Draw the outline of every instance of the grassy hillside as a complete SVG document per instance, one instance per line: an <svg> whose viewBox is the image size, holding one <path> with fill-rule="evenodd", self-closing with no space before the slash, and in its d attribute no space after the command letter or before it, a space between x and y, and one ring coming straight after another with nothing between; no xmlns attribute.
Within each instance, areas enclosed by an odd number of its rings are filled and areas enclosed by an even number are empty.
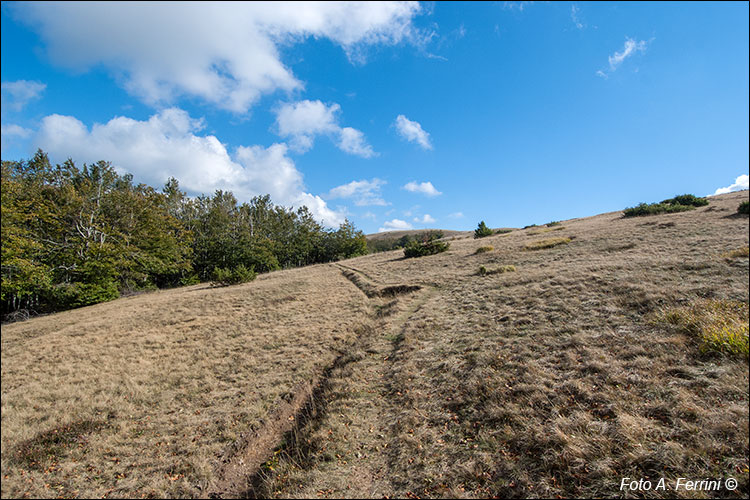
<svg viewBox="0 0 750 500"><path fill-rule="evenodd" d="M474 240L469 231L453 240L447 253L405 260L401 251L385 252L331 264L264 274L253 283L220 289L197 286L148 294L2 326L2 497L10 497L334 497L746 497L748 493L748 216L735 213L748 191L712 197L709 205L687 212L627 218L616 212ZM620 492L622 477L637 479L738 479L738 490L713 493L681 491Z"/></svg>

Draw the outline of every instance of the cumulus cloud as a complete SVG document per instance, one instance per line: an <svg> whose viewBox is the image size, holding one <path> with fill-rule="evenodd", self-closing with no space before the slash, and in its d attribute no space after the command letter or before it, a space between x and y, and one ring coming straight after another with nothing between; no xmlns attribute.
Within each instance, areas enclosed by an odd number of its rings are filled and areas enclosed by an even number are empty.
<svg viewBox="0 0 750 500"><path fill-rule="evenodd" d="M597 75L606 78L618 68L623 62L627 58L638 52L645 52L648 42L642 40L638 42L626 36L626 40L622 52L616 52L612 55L608 57L609 66L608 71L602 70L597 71Z"/></svg>
<svg viewBox="0 0 750 500"><path fill-rule="evenodd" d="M718 188L713 195L718 195L741 190L745 190L749 189L749 181L750 177L746 174L744 174L737 177L734 183L726 187Z"/></svg>
<svg viewBox="0 0 750 500"><path fill-rule="evenodd" d="M418 183L412 180L401 188L411 192L415 192L424 194L431 197L437 196L442 194L433 186L431 182L426 182Z"/></svg>
<svg viewBox="0 0 750 500"><path fill-rule="evenodd" d="M423 149L428 150L433 149L428 133L422 129L420 123L407 119L404 115L400 115L396 118L395 125L399 134L403 138L410 142L415 142L420 145Z"/></svg>
<svg viewBox="0 0 750 500"><path fill-rule="evenodd" d="M276 110L276 126L279 136L291 139L290 143L294 150L301 153L308 151L313 147L315 135L327 135L332 138L339 148L346 153L368 158L376 154L367 142L362 131L349 127L340 127L337 114L341 108L337 103L327 105L320 101L303 100L298 102L281 104Z"/></svg>
<svg viewBox="0 0 750 500"><path fill-rule="evenodd" d="M431 216L429 214L425 214L422 218L416 217L413 220L418 223L423 224L428 224L436 222L436 219L435 219Z"/></svg>
<svg viewBox="0 0 750 500"><path fill-rule="evenodd" d="M2 82L0 85L0 96L2 108L8 108L14 111L21 111L25 105L32 100L40 98L42 93L46 88L46 84L35 81L20 80L9 82Z"/></svg>
<svg viewBox="0 0 750 500"><path fill-rule="evenodd" d="M192 118L186 111L176 108L168 108L143 121L118 116L104 124L95 124L90 128L74 117L55 114L44 117L34 141L35 145L48 152L56 162L70 157L79 162L91 163L103 159L111 162L119 170L131 173L138 181L160 187L170 176L178 179L183 189L192 194L211 193L217 189L232 190L239 200L247 200L255 195L270 194L275 203L291 206L307 205L317 219L330 226L334 226L344 221L343 215L328 208L324 200L305 191L302 174L287 154L287 145L282 143L269 146L239 146L232 155L215 136L199 134L204 125L202 120Z"/></svg>
<svg viewBox="0 0 750 500"><path fill-rule="evenodd" d="M18 139L25 139L31 137L32 131L30 130L15 124L2 124L0 127L0 151L4 151Z"/></svg>
<svg viewBox="0 0 750 500"><path fill-rule="evenodd" d="M35 29L44 41L48 55L55 64L82 71L100 64L109 68L129 92L151 105L167 105L179 96L196 97L209 104L238 113L245 113L263 95L279 90L292 91L304 86L281 60L279 47L301 42L309 37L329 39L343 49L352 62L363 62L368 47L377 44L419 43L425 37L412 24L412 19L422 11L418 2L189 2L183 3L161 2L30 2L10 5L15 15Z"/></svg>
<svg viewBox="0 0 750 500"><path fill-rule="evenodd" d="M386 206L387 202L382 197L380 189L386 182L377 178L375 178L369 181L365 180L351 182L331 189L326 198L330 199L343 198L353 198L356 206Z"/></svg>
<svg viewBox="0 0 750 500"><path fill-rule="evenodd" d="M406 221L398 219L393 219L389 221L386 221L383 225L383 227L378 228L378 232L381 232L397 230L408 230L414 228L411 224Z"/></svg>

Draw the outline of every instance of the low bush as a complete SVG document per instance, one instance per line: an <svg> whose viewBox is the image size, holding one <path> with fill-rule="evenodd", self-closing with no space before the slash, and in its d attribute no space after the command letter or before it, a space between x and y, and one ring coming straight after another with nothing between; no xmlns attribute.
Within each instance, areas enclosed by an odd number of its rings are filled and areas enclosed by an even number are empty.
<svg viewBox="0 0 750 500"><path fill-rule="evenodd" d="M499 229L495 231L495 234L506 234L512 232L512 229Z"/></svg>
<svg viewBox="0 0 750 500"><path fill-rule="evenodd" d="M553 221L548 223L545 225L548 227L558 226L561 225L561 222L557 221Z"/></svg>
<svg viewBox="0 0 750 500"><path fill-rule="evenodd" d="M750 214L750 202L746 201L743 201L738 207L737 212L740 214Z"/></svg>
<svg viewBox="0 0 750 500"><path fill-rule="evenodd" d="M528 243L524 246L524 250L537 250L549 248L560 245L569 243L572 238L560 237L558 238L551 238Z"/></svg>
<svg viewBox="0 0 750 500"><path fill-rule="evenodd" d="M503 265L498 268L494 269L488 269L484 266L480 266L476 274L480 276L486 276L496 274L502 274L508 272L515 272L517 268L513 265Z"/></svg>
<svg viewBox="0 0 750 500"><path fill-rule="evenodd" d="M227 268L215 268L213 274L213 280L214 286L225 286L234 285L251 281L257 277L253 267L248 269L244 265L240 264L233 269Z"/></svg>
<svg viewBox="0 0 750 500"><path fill-rule="evenodd" d="M495 249L494 248L493 246L483 246L476 249L475 254L479 254L489 252Z"/></svg>
<svg viewBox="0 0 750 500"><path fill-rule="evenodd" d="M709 201L705 198L697 197L691 194L685 194L661 201L660 203L641 203L634 207L629 207L624 210L624 216L627 217L652 215L664 213L673 213L691 210L697 207L709 205Z"/></svg>
<svg viewBox="0 0 750 500"><path fill-rule="evenodd" d="M489 236L493 234L493 231L486 225L484 221L481 221L478 226L474 233L474 238L476 239Z"/></svg>
<svg viewBox="0 0 750 500"><path fill-rule="evenodd" d="M407 258L420 257L440 253L445 251L450 247L449 243L436 240L426 241L427 242L410 241L404 249L404 256Z"/></svg>
<svg viewBox="0 0 750 500"><path fill-rule="evenodd" d="M656 323L668 325L680 332L687 334L697 339L700 343L699 347L702 352L715 352L748 358L748 303L729 300L708 300L698 301L688 306L676 307L664 309L656 315Z"/></svg>

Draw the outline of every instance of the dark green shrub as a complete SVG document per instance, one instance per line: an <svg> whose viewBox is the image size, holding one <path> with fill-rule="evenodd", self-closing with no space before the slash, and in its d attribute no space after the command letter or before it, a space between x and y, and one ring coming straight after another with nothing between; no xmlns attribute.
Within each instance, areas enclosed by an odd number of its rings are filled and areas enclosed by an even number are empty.
<svg viewBox="0 0 750 500"><path fill-rule="evenodd" d="M671 213L687 211L699 206L704 206L710 204L706 198L700 198L690 194L685 194L661 201L663 202L649 204L645 203L641 203L635 207L629 207L624 210L624 217L653 215L664 213Z"/></svg>
<svg viewBox="0 0 750 500"><path fill-rule="evenodd" d="M253 267L249 269L240 263L233 269L215 267L213 274L213 281L215 286L225 286L234 285L251 281L257 277Z"/></svg>
<svg viewBox="0 0 750 500"><path fill-rule="evenodd" d="M546 224L547 227L559 226L562 223L558 221L553 221Z"/></svg>
<svg viewBox="0 0 750 500"><path fill-rule="evenodd" d="M406 258L418 257L440 253L445 251L451 246L447 243L435 240L424 242L410 241L404 249L404 254Z"/></svg>
<svg viewBox="0 0 750 500"><path fill-rule="evenodd" d="M700 206L705 206L709 204L709 201L705 198L697 197L691 194L685 194L683 195L679 195L661 202L663 204L678 205L699 207Z"/></svg>
<svg viewBox="0 0 750 500"><path fill-rule="evenodd" d="M526 229L530 228L537 227L537 224L532 224L530 225L524 226L523 229Z"/></svg>
<svg viewBox="0 0 750 500"><path fill-rule="evenodd" d="M506 234L512 232L512 229L499 229L495 231L495 234Z"/></svg>
<svg viewBox="0 0 750 500"><path fill-rule="evenodd" d="M737 210L738 214L750 214L750 203L747 201L743 201L739 206Z"/></svg>
<svg viewBox="0 0 750 500"><path fill-rule="evenodd" d="M475 239L484 237L489 236L493 234L493 231L488 227L486 225L484 221L481 221L478 225L478 229L475 229L474 236Z"/></svg>

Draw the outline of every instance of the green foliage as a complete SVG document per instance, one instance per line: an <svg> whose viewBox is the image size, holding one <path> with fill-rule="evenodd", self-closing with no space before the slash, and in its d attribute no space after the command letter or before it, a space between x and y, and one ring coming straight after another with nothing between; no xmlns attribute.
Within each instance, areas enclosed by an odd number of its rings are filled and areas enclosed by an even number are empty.
<svg viewBox="0 0 750 500"><path fill-rule="evenodd" d="M253 268L248 269L242 264L240 264L231 269L227 268L215 268L213 274L213 281L216 286L226 286L239 284L252 281L256 278L256 274Z"/></svg>
<svg viewBox="0 0 750 500"><path fill-rule="evenodd" d="M420 233L403 235L399 238L389 238L385 237L375 240L367 242L368 252L377 252L388 251L403 248L413 241L425 242L443 238L444 234L441 230L432 230L430 231L425 231Z"/></svg>
<svg viewBox="0 0 750 500"><path fill-rule="evenodd" d="M664 200L660 203L664 204L675 205L692 206L697 207L709 205L709 201L705 198L697 197L691 194L685 194L683 195L679 195L669 199Z"/></svg>
<svg viewBox="0 0 750 500"><path fill-rule="evenodd" d="M635 207L629 207L624 210L624 216L627 217L652 215L664 213L673 213L691 210L696 207L709 205L709 201L705 198L700 198L690 194L686 194L677 196L673 198L667 199L659 203L641 203Z"/></svg>
<svg viewBox="0 0 750 500"><path fill-rule="evenodd" d="M30 161L2 162L2 315L18 311L45 312L91 304L115 298L121 293L184 285L214 280L214 269L230 270L228 279L247 279L256 273L348 258L368 253L365 235L347 220L337 229L326 229L316 222L306 206L295 210L273 205L268 194L240 204L231 192L218 191L211 197L188 198L174 178L169 179L161 192L143 184L134 185L131 174L121 175L105 160L80 168L71 160L52 167L46 154L39 150Z"/></svg>
<svg viewBox="0 0 750 500"><path fill-rule="evenodd" d="M427 242L411 241L404 249L404 256L407 258L420 257L440 253L445 251L450 247L449 243L443 242L437 240L425 241Z"/></svg>
<svg viewBox="0 0 750 500"><path fill-rule="evenodd" d="M505 234L509 233L513 231L512 229L499 229L495 231L495 234Z"/></svg>
<svg viewBox="0 0 750 500"><path fill-rule="evenodd" d="M747 201L743 201L738 207L737 212L740 214L750 214L750 203Z"/></svg>
<svg viewBox="0 0 750 500"><path fill-rule="evenodd" d="M493 231L486 225L484 221L481 221L478 225L477 229L475 229L474 236L475 239L489 236L493 234Z"/></svg>
<svg viewBox="0 0 750 500"><path fill-rule="evenodd" d="M561 225L561 222L557 221L553 221L548 223L545 225L548 227L558 226Z"/></svg>
<svg viewBox="0 0 750 500"><path fill-rule="evenodd" d="M530 228L537 227L537 224L532 224L530 225L524 226L523 229L526 229Z"/></svg>

